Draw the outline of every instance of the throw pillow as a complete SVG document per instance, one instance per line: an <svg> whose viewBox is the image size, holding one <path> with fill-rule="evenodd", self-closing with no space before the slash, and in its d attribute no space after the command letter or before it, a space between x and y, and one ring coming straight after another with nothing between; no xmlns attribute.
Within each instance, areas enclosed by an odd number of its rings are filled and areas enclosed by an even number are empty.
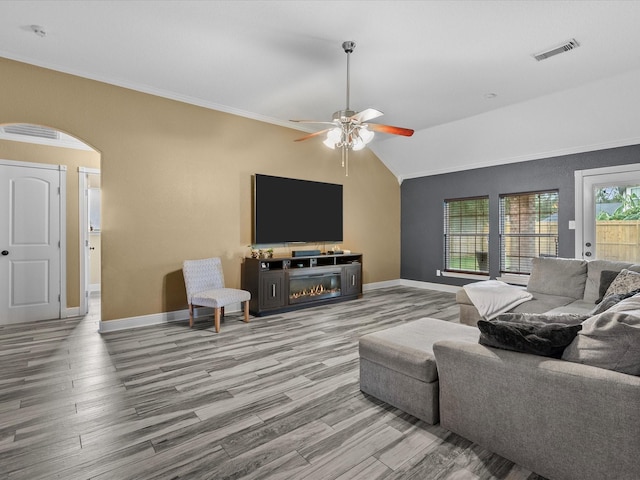
<svg viewBox="0 0 640 480"><path fill-rule="evenodd" d="M640 376L640 310L616 311L616 309L624 307L624 302L633 299L637 305L636 296L621 302L610 310L594 316L583 322L583 328L563 353L562 359L628 374Z"/></svg>
<svg viewBox="0 0 640 480"><path fill-rule="evenodd" d="M613 281L617 277L620 272L619 271L603 270L600 275L599 296L595 303L598 304L602 301L609 287Z"/></svg>
<svg viewBox="0 0 640 480"><path fill-rule="evenodd" d="M576 313L521 313L511 312L501 314L494 318L497 320L514 323L553 324L577 325L594 315L591 313L580 314Z"/></svg>
<svg viewBox="0 0 640 480"><path fill-rule="evenodd" d="M633 296L640 293L640 289L624 294L617 294L604 297L600 303L590 312L591 316L596 315L608 310L612 307L620 302L625 299Z"/></svg>
<svg viewBox="0 0 640 480"><path fill-rule="evenodd" d="M564 350L574 339L578 331L582 328L581 324L573 325L529 321L525 322L502 321L496 319L492 320L478 320L478 327L481 333L479 343L486 346L520 352L556 358L560 358Z"/></svg>
<svg viewBox="0 0 640 480"><path fill-rule="evenodd" d="M608 288L604 296L629 293L640 288L640 273L635 272L625 269L623 269L615 278Z"/></svg>

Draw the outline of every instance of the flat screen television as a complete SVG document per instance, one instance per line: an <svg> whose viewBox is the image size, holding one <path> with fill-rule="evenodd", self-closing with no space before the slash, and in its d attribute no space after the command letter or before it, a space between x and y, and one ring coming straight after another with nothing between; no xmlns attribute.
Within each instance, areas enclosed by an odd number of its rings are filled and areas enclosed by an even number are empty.
<svg viewBox="0 0 640 480"><path fill-rule="evenodd" d="M343 238L343 185L257 174L254 176L253 237L253 244L333 242L341 242Z"/></svg>

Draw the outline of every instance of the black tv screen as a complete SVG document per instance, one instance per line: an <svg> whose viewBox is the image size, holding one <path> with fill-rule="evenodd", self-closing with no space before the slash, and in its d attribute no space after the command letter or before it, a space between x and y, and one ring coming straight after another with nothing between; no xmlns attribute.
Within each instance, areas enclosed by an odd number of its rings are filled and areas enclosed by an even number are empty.
<svg viewBox="0 0 640 480"><path fill-rule="evenodd" d="M267 244L305 242L341 242L343 238L343 185L256 174L254 181L254 227L253 231L255 244Z"/></svg>

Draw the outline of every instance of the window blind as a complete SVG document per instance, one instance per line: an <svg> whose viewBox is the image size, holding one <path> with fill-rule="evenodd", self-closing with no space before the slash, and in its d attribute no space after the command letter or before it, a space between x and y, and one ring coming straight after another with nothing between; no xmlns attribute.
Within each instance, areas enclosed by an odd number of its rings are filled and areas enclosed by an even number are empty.
<svg viewBox="0 0 640 480"><path fill-rule="evenodd" d="M527 274L531 273L532 259L539 256L558 257L558 190L504 195L500 195L500 273Z"/></svg>
<svg viewBox="0 0 640 480"><path fill-rule="evenodd" d="M489 236L489 197L477 197L475 198L453 199L444 201L444 262L446 271L466 273L488 273L489 269L488 244Z"/></svg>

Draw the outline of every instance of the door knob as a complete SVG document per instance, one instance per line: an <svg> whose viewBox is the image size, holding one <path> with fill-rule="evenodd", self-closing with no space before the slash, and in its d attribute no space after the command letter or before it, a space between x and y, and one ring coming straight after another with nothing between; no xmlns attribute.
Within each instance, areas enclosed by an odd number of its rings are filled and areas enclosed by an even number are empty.
<svg viewBox="0 0 640 480"><path fill-rule="evenodd" d="M588 242L584 245L587 247L591 247L591 243L589 242Z"/></svg>
<svg viewBox="0 0 640 480"><path fill-rule="evenodd" d="M589 257L593 254L590 252L585 252L585 256L587 257Z"/></svg>
<svg viewBox="0 0 640 480"><path fill-rule="evenodd" d="M4 256L5 256L9 255L9 251L5 250L4 250L0 253Z"/></svg>

